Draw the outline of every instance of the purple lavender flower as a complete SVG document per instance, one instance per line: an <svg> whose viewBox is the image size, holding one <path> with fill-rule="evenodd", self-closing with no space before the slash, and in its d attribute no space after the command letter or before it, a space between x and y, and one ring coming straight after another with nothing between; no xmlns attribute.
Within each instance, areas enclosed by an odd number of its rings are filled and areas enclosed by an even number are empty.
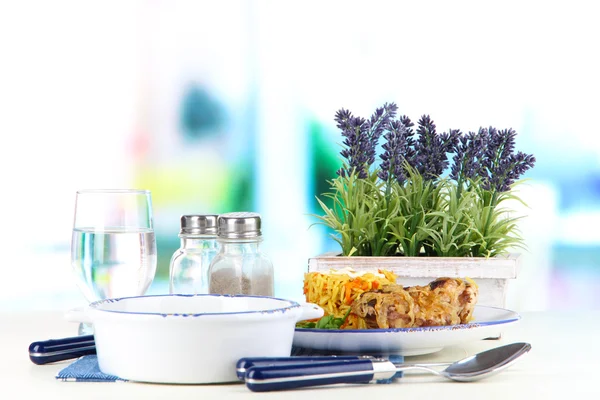
<svg viewBox="0 0 600 400"><path fill-rule="evenodd" d="M534 156L519 152L514 154L516 132L512 129L508 129L500 131L492 127L482 130L487 136L486 140L487 146L484 155L480 164L479 174L482 178L482 187L487 190L492 190L500 192L509 191L511 186L521 175L534 166L536 160Z"/></svg>
<svg viewBox="0 0 600 400"><path fill-rule="evenodd" d="M358 117L354 117L350 114L338 112L335 117L338 122L338 126L344 126L342 134L345 138L343 142L345 147L340 153L347 161L347 169L342 167L338 172L338 175L343 176L350 175L352 171L355 171L359 178L365 178L368 176L367 171L368 167L367 162L370 143L366 127L366 121L362 118ZM338 120L337 118L338 114L345 118Z"/></svg>
<svg viewBox="0 0 600 400"><path fill-rule="evenodd" d="M338 128L342 130L342 135L346 138L343 142L345 147L340 154L346 159L347 163L346 168L342 167L337 173L341 176L349 175L353 171L357 174L358 178L368 178L368 170L375 160L376 148L378 141L382 133L386 128L390 119L394 118L396 113L397 107L394 103L386 104L382 107L377 109L369 120L353 116L350 111L343 109L339 110L336 114L335 119Z"/></svg>
<svg viewBox="0 0 600 400"><path fill-rule="evenodd" d="M519 179L521 175L525 173L528 169L533 168L536 161L535 157L530 154L526 154L522 152L518 152L518 153L510 156L510 166L505 177L505 181L503 184L503 191L507 191L514 182Z"/></svg>
<svg viewBox="0 0 600 400"><path fill-rule="evenodd" d="M450 172L450 177L460 183L470 179L480 178L484 190L507 191L510 187L524 172L533 167L535 160L533 156L519 152L514 155L516 131L510 129L499 131L494 127L480 128L477 133L471 132L463 136L459 130L451 130L446 133L438 134L433 120L427 115L423 115L418 123L417 140L413 139L413 123L406 115L394 120L397 110L396 103L387 103L382 107L378 108L368 120L353 116L351 112L342 108L336 113L335 120L344 138L341 154L346 161L337 174L344 177L354 172L360 178L367 178L375 159L377 144L383 133L385 140L378 177L386 182L395 178L401 185L406 179L403 162L408 162L424 179L434 180L441 176L449 165L448 153L454 152L453 163Z"/></svg>
<svg viewBox="0 0 600 400"><path fill-rule="evenodd" d="M343 131L344 131L350 127L350 121L353 117L351 112L350 111L343 108L336 112L335 119L337 123L337 127Z"/></svg>
<svg viewBox="0 0 600 400"><path fill-rule="evenodd" d="M384 151L380 158L382 159L378 176L385 181L395 179L401 184L407 179L404 170L404 161L414 158L414 151L412 148L413 143L412 134L412 130L408 127L401 120L389 121L387 132L384 136L386 141L383 146Z"/></svg>
<svg viewBox="0 0 600 400"><path fill-rule="evenodd" d="M399 117L400 122L404 125L408 133L408 135L412 137L412 136L414 132L412 128L414 125L414 124L410 119L408 116L404 115Z"/></svg>
<svg viewBox="0 0 600 400"><path fill-rule="evenodd" d="M447 133L439 134L436 131L436 127L433 121L428 115L424 115L419 121L417 131L419 137L414 145L415 153L411 165L426 179L435 179L439 177L449 165L448 157L447 153L453 149L457 142L457 131L451 131Z"/></svg>
<svg viewBox="0 0 600 400"><path fill-rule="evenodd" d="M480 163L486 148L487 130L481 128L477 133L473 132L462 135L459 130L454 131L457 137L457 141L453 149L454 155L453 160L453 164L451 168L450 177L458 182L462 182L468 179L476 178L480 171Z"/></svg>

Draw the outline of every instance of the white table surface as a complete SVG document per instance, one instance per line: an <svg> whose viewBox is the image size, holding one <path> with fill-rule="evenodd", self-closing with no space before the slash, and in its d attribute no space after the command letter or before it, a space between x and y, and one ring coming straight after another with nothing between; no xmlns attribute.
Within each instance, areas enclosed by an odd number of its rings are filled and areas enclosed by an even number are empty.
<svg viewBox="0 0 600 400"><path fill-rule="evenodd" d="M600 399L600 379L598 372L600 365L600 311L587 311L571 312L521 312L522 320L503 335L501 340L485 340L448 348L432 355L408 357L406 361L454 361L463 357L498 345L524 341L532 344L532 351L504 372L481 381L469 383L456 383L433 375L411 374L391 384L340 385L282 392L252 393L242 384L210 385L173 385L133 383L98 383L64 382L54 379L57 372L68 365L69 361L43 366L34 365L28 358L28 345L34 341L71 336L76 332L76 324L65 321L59 312L0 313L0 399L41 398L45 400L141 398L146 399L254 399L273 398L296 399L398 399L534 399L579 398Z"/></svg>

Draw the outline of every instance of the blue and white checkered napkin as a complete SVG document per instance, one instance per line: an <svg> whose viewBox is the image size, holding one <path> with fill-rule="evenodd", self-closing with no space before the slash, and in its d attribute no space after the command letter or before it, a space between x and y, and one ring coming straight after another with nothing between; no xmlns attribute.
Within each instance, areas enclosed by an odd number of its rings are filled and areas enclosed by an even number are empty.
<svg viewBox="0 0 600 400"><path fill-rule="evenodd" d="M111 375L106 374L100 371L96 354L82 357L63 369L57 374L56 379L67 382L127 382L127 380ZM290 355L295 356L342 355L346 353L325 353L310 349L293 347ZM395 364L404 362L403 356L395 355L389 355L385 357ZM378 383L391 383L394 379L402 377L402 372L399 372L390 379L376 381Z"/></svg>
<svg viewBox="0 0 600 400"><path fill-rule="evenodd" d="M69 382L127 382L127 380L111 375L106 374L100 371L96 355L88 355L80 358L62 370L57 374L56 379Z"/></svg>

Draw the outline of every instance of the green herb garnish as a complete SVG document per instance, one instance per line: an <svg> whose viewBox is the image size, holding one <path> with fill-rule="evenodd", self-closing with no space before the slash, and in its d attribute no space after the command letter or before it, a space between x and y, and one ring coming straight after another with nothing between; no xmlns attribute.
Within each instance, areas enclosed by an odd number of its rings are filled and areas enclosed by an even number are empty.
<svg viewBox="0 0 600 400"><path fill-rule="evenodd" d="M297 328L304 328L327 329L340 329L350 314L351 310L350 307L343 318L336 318L332 315L325 316L319 319L317 322L305 321L298 322L296 325Z"/></svg>

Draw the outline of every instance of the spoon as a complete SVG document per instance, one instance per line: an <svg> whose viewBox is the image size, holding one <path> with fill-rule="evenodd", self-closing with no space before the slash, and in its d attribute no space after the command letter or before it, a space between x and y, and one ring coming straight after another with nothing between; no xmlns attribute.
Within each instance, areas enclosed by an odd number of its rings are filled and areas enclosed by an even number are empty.
<svg viewBox="0 0 600 400"><path fill-rule="evenodd" d="M505 369L511 365L522 355L528 352L531 348L530 343L514 343L482 352L453 363L441 371L422 364L406 364L396 365L389 361L380 359L343 360L319 363L252 367L247 370L245 379L246 385L250 390L257 392L280 390L344 383L368 383L373 381L390 379L398 372L409 370L422 370L456 381L465 382L479 380L495 374Z"/></svg>

